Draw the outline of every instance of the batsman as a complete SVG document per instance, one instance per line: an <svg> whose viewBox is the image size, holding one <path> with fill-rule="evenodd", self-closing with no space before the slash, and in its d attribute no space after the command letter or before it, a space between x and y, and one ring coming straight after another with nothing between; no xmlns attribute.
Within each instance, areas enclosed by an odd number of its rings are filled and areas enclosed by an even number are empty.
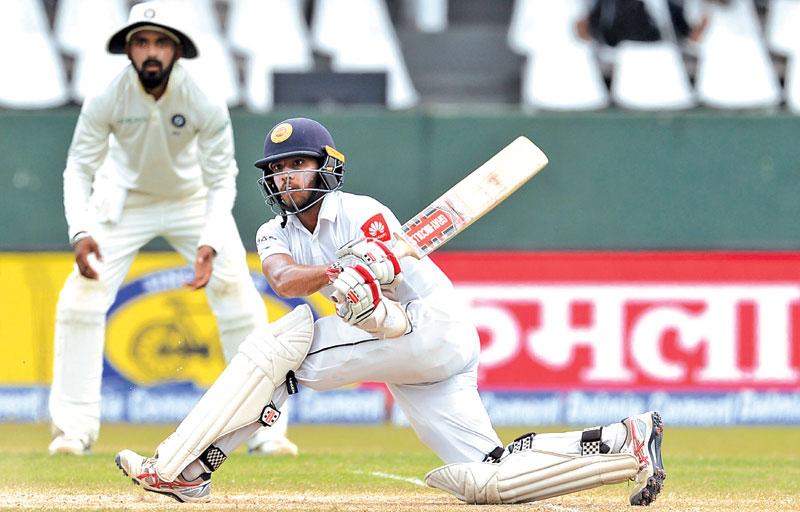
<svg viewBox="0 0 800 512"><path fill-rule="evenodd" d="M228 367L169 438L159 444L154 457L145 457L126 449L117 454L116 462L122 471L147 491L166 494L180 501L207 501L210 497L211 475L254 430L273 421L296 384L322 391L362 381L384 382L423 443L430 447L446 464L428 473L426 482L472 504L502 504L534 501L632 479L629 503L647 506L657 497L665 477L661 454L663 431L661 416L656 411L630 416L617 423L573 432L524 435L506 445L501 442L481 401L476 384L480 340L467 309L449 279L430 258L395 257L393 233L401 233L401 224L388 208L373 198L342 192L346 161L327 129L312 119L294 118L283 121L267 132L263 157L255 163L261 174L258 183L276 217L262 225L255 236L264 274L274 291L284 297L303 297L319 291L336 303L337 314L314 321L307 307L301 306L275 323L247 337Z"/></svg>

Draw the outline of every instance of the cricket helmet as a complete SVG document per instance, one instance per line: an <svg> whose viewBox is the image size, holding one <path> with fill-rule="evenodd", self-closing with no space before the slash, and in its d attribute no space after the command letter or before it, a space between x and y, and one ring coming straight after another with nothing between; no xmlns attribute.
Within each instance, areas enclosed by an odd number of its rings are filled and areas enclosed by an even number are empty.
<svg viewBox="0 0 800 512"><path fill-rule="evenodd" d="M264 157L253 164L263 171L258 183L266 202L275 213L284 216L304 211L323 199L326 193L340 189L343 183L345 156L336 149L334 141L328 130L317 121L306 118L292 118L280 122L267 133L264 145ZM276 177L299 172L316 172L318 177L312 187L297 190L309 190L314 192L306 205L286 205L281 199L281 193L275 183ZM270 163L293 156L304 156L316 158L321 167L311 171L288 170L275 173L270 168Z"/></svg>

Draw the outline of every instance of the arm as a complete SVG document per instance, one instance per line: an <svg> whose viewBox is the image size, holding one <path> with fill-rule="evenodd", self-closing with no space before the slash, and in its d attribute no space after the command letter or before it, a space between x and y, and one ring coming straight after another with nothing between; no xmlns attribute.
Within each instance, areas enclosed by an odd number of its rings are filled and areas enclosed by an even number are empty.
<svg viewBox="0 0 800 512"><path fill-rule="evenodd" d="M222 104L209 107L208 117L198 132L198 155L203 174L204 183L208 189L205 225L197 246L208 246L216 251L220 248L226 224L224 220L231 215L236 193L236 177L238 170L234 157L233 133L227 108Z"/></svg>
<svg viewBox="0 0 800 512"><path fill-rule="evenodd" d="M272 289L281 297L303 297L313 294L331 283L328 272L328 266L322 265L313 266L297 264L292 257L286 254L279 253L271 255L264 259L262 263L262 271Z"/></svg>
<svg viewBox="0 0 800 512"><path fill-rule="evenodd" d="M110 113L99 98L91 98L84 103L72 139L63 176L64 203L65 215L69 229L68 234L70 241L74 241L75 236L82 232L88 232L90 223L88 215L88 206L94 175L105 159L108 149L108 139L111 129L108 117Z"/></svg>
<svg viewBox="0 0 800 512"><path fill-rule="evenodd" d="M108 139L111 129L108 119L109 111L98 98L91 98L84 103L73 135L73 139L69 149L66 166L63 175L64 206L68 229L68 235L74 250L76 263L80 274L89 279L98 279L97 270L90 264L90 256L94 256L98 261L102 261L102 255L98 245L89 232L90 219L88 213L88 205L95 173L106 158L108 147Z"/></svg>

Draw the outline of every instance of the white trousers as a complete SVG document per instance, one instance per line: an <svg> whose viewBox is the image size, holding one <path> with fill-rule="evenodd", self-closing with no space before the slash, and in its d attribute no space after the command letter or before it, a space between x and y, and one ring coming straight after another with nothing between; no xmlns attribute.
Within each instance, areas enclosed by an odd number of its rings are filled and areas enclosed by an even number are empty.
<svg viewBox="0 0 800 512"><path fill-rule="evenodd" d="M120 221L114 224L100 222L91 227L91 233L98 243L103 259L99 280L90 280L81 276L76 266L67 279L58 299L56 314L54 367L49 406L53 426L70 437L80 439L90 446L98 437L100 422L100 398L106 314L138 251L152 239L161 236L192 265L195 259L198 241L205 222L206 200L201 194L183 199L163 199L132 192L128 196ZM268 322L264 304L249 275L245 251L233 218L228 216L226 237L213 262L213 275L205 290L210 306L217 319L224 353L229 358L250 331Z"/></svg>
<svg viewBox="0 0 800 512"><path fill-rule="evenodd" d="M407 308L413 331L401 338L377 340L363 330L350 326L334 315L316 320L311 350L295 375L301 385L317 390L328 390L359 382L385 382L397 403L403 411L420 439L447 463L482 461L485 455L501 444L478 394L477 383L477 365L479 350L479 338L473 325L465 317L455 318L443 308L434 303L414 300ZM258 427L257 422L227 435L213 443L225 453L230 453ZM287 397L286 387L280 386L271 399L281 408ZM196 475L203 471L196 461L185 470L183 475Z"/></svg>

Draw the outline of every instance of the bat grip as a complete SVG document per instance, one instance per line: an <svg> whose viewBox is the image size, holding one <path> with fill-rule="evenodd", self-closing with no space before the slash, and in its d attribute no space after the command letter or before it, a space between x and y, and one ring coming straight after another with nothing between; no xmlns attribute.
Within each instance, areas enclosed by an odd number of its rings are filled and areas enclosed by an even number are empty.
<svg viewBox="0 0 800 512"><path fill-rule="evenodd" d="M411 256L420 259L420 257L418 253L411 244L407 241L405 236L400 233L394 233L395 242L392 251L398 260L404 257Z"/></svg>

